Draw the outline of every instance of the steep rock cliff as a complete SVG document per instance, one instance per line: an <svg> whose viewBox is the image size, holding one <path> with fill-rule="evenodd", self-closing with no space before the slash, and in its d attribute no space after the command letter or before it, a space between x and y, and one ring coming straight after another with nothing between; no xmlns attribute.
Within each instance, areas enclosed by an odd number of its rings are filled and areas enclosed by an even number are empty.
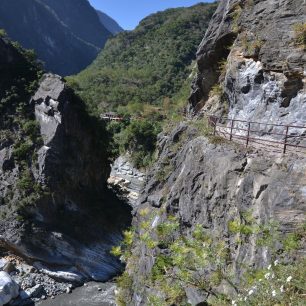
<svg viewBox="0 0 306 306"><path fill-rule="evenodd" d="M100 21L103 25L103 26L107 28L109 32L115 35L125 30L112 18L106 14L98 10L96 11L97 13Z"/></svg>
<svg viewBox="0 0 306 306"><path fill-rule="evenodd" d="M197 52L198 75L193 84L193 92L190 98L189 110L194 113L202 109L206 111L222 113L232 118L238 118L255 121L269 121L275 123L303 125L305 118L303 114L306 99L305 88L305 75L306 55L303 40L305 33L299 33L297 28L305 23L305 7L302 0L296 1L276 1L272 0L258 1L240 1L222 1ZM216 98L220 103L215 103L214 91L212 88L220 85L221 97Z"/></svg>
<svg viewBox="0 0 306 306"><path fill-rule="evenodd" d="M108 136L102 123L87 114L83 103L64 82L58 75L45 74L39 82L39 86L36 90L40 71L33 63L26 58L27 52L22 49L18 50L8 41L0 40L1 64L0 71L7 75L2 83L1 110L2 111L0 153L0 197L1 201L0 238L2 248L20 256L40 270L58 279L74 282L80 282L87 279L106 280L121 269L121 265L109 252L111 246L119 242L123 228L128 225L130 210L119 201L106 189L106 181L110 172L107 148L108 144ZM13 74L10 80L9 70Z"/></svg>
<svg viewBox="0 0 306 306"><path fill-rule="evenodd" d="M63 1L53 0L24 0L20 1L12 0L2 0L0 6L0 28L5 29L11 39L18 41L25 48L34 49L38 56L45 64L47 70L64 76L77 73L90 64L104 45L111 34L101 23L93 7L86 0L67 0Z"/></svg>
<svg viewBox="0 0 306 306"><path fill-rule="evenodd" d="M281 237L294 231L305 222L306 201L305 196L305 158L294 154L284 155L268 154L264 151L252 149L246 150L240 145L227 142L218 137L208 137L204 119L193 118L201 112L228 115L235 118L276 123L305 125L304 109L305 105L305 48L299 41L296 26L305 23L305 8L300 1L221 1L197 53L198 75L193 84L188 109L191 120L177 126L170 132L159 136L157 162L148 174L148 182L136 208L133 222L135 238L131 248L131 254L127 254L127 265L118 296L119 301L126 299L128 305L186 305L224 305L214 299L214 294L224 293L234 298L239 290L223 280L212 289L210 278L217 263L208 265L203 258L203 267L193 270L194 278L180 270L181 258L188 259L183 252L190 252L191 259L196 259L192 247L199 225L211 236L211 244L222 242L228 250L227 258L234 284L239 284L244 270L267 268L275 258L273 248L257 244L257 236L239 237L244 242L236 244L237 236L230 227L234 219L247 225L249 218L261 225L277 222ZM172 226L170 238L178 241L178 245L168 243L163 231ZM305 255L305 246L302 242L297 257ZM282 254L282 247L279 242L277 253ZM241 305L249 305L246 296ZM224 299L225 306L231 303L230 299ZM198 286L191 279L199 282ZM211 256L218 257L217 252Z"/></svg>
<svg viewBox="0 0 306 306"><path fill-rule="evenodd" d="M133 224L136 228L137 237L132 248L132 254L127 263L126 273L132 278L127 296L128 305L148 305L148 299L158 295L163 305L170 305L169 296L158 287L158 281L152 282L160 258L169 256L169 249L160 241L158 245L148 243L148 239L157 239L156 233L169 219L174 217L180 221L175 236L182 236L192 240L192 234L199 224L217 241L224 241L229 250L229 255L235 282L239 282L239 277L245 268L265 268L272 262L271 249L266 246L259 247L256 242L256 236L252 236L238 247L235 243L237 236L229 230L229 225L232 220L243 220L243 214L250 212L258 224L268 224L271 220L278 223L282 234L292 232L304 222L306 209L305 182L306 159L295 156L268 157L265 153L246 151L240 147L230 143L215 144L204 136L200 136L199 131L187 123L182 123L168 135L161 135L159 141L159 158L148 178L148 182L139 202L139 205L134 217ZM190 282L183 283L180 302L198 306L212 297L206 289L201 290ZM223 282L214 290L236 296L231 288ZM209 268L197 271L202 279L209 275ZM144 238L148 232L151 238ZM181 304L177 300L175 304Z"/></svg>

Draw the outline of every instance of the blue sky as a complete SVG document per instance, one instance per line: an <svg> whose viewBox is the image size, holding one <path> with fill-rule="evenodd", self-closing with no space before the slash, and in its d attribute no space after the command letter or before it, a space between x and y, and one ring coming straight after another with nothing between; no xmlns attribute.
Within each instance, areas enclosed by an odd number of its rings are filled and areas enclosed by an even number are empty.
<svg viewBox="0 0 306 306"><path fill-rule="evenodd" d="M89 0L90 3L96 8L104 12L113 18L126 30L131 30L135 28L138 24L140 20L152 13L169 8L184 6L190 6L202 2L198 0ZM213 2L213 0L208 0L204 2Z"/></svg>

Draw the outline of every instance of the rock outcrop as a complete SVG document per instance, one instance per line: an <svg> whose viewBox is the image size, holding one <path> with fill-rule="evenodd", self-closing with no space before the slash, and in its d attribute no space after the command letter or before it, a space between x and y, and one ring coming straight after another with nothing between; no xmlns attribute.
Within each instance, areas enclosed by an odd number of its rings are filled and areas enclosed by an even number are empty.
<svg viewBox="0 0 306 306"><path fill-rule="evenodd" d="M1 257L9 257L9 264L3 268L18 282L22 291L20 299L37 299L56 295L88 280L107 280L121 271L122 266L118 259L109 254L110 248L120 242L123 229L130 224L130 208L119 200L107 187L107 179L111 173L108 148L109 137L102 122L88 115L84 104L65 83L61 76L46 74L39 80L41 72L28 51L17 48L7 40L0 39L0 74L5 77L1 78L0 107L1 115L0 134L0 231ZM30 267L25 269L25 260Z"/></svg>
<svg viewBox="0 0 306 306"><path fill-rule="evenodd" d="M106 189L106 181L109 174L109 165L107 159L106 151L101 149L99 142L103 141L103 129L98 130L99 124L91 121L82 108L82 104L59 76L49 74L44 76L39 88L31 102L35 107L36 120L39 123L43 144L37 152L37 163L31 170L35 180L32 184L37 184L45 190L44 194L23 210L23 222L18 221L14 215L9 216L0 222L1 240L4 245L31 261L42 262L37 268L57 279L65 279L71 282L81 282L86 279L106 280L120 269L120 263L108 253L112 245L116 245L120 240L122 230L129 222L129 209L121 206L119 201ZM14 183L18 174L18 167L5 173L7 179L2 184L9 182ZM48 269L47 265L51 263L53 267Z"/></svg>
<svg viewBox="0 0 306 306"><path fill-rule="evenodd" d="M11 279L10 275L8 273L1 271L0 272L0 305L2 306L6 304L19 295L19 287L15 281Z"/></svg>
<svg viewBox="0 0 306 306"><path fill-rule="evenodd" d="M230 249L230 261L234 262L232 273L238 277L242 271L241 267L253 267L262 268L268 266L271 260L269 247L259 247L255 242L254 237L238 248L233 247L236 236L231 234L228 228L228 223L232 220L240 219L243 212L250 212L258 224L267 224L272 220L278 222L283 233L291 232L304 222L306 209L305 181L306 159L294 156L268 157L264 154L248 152L232 144L214 144L205 137L199 136L197 129L190 127L186 123L182 123L168 135L161 136L159 140L159 159L149 175L146 187L139 201L138 209L133 222L140 236L152 231L152 239L155 239L154 229L165 222L169 216L176 217L180 224L178 232L185 237L190 237L197 225L201 225L217 239L224 240ZM148 297L161 294L152 285L143 286L143 282L150 282L152 275L152 269L158 257L163 255L167 256L169 250L161 243L156 247L148 247L145 241L140 239L134 243L131 257L127 265L127 272L132 278L131 293L131 305L146 305ZM207 294L186 282L185 289L186 300L193 306L206 301ZM143 228L146 221L146 216L151 214L155 217L150 221L149 228ZM168 169L161 176L162 169Z"/></svg>
<svg viewBox="0 0 306 306"><path fill-rule="evenodd" d="M132 305L147 305L148 300L177 304L206 305L210 295L207 280L212 264L191 272L200 283L198 287L187 279L190 271L180 270L181 260L184 256L184 251L192 253L192 242L198 225L211 235L213 241L222 241L228 250L228 266L234 278L234 283L239 284L244 268L266 268L272 261L272 248L256 244L256 233L238 246L234 243L236 238L229 226L234 219L245 223L246 213L260 226L274 222L278 222L281 235L292 233L304 223L306 209L305 182L306 159L297 155L269 155L259 150L248 149L215 137L208 137L203 123L195 120L194 116L202 112L228 116L233 118L272 123L305 125L305 47L297 43L296 26L305 22L305 8L300 1L276 1L270 0L232 1L221 1L197 53L198 74L193 83L188 109L191 120L180 124L167 134L160 135L158 143L158 161L148 174L147 183L139 201L133 222L138 239L134 240L125 275L131 282L129 287L119 292L118 298L126 298ZM177 252L176 257L168 257L173 251L159 236L165 229L170 218L178 221L172 237L184 237L175 245L171 245ZM235 289L220 282L215 292L235 296ZM178 302L171 301L171 294L177 294ZM159 282L169 285L168 289L159 287ZM302 257L305 253L305 243L299 252ZM172 292L165 292L180 283Z"/></svg>
<svg viewBox="0 0 306 306"><path fill-rule="evenodd" d="M198 75L194 83L189 108L191 112L196 113L201 109L226 115L232 118L273 123L303 125L305 121L304 110L306 98L305 85L305 76L306 54L303 45L297 43L299 32L295 28L305 22L305 5L300 1L275 1L271 0L259 1L228 1L221 1L218 9L213 18L209 28L197 52ZM217 104L213 98L215 87L219 87L222 92Z"/></svg>
<svg viewBox="0 0 306 306"><path fill-rule="evenodd" d="M138 200L140 194L145 184L145 173L143 173L139 170L134 167L129 161L127 156L120 156L113 162L111 173L108 182L109 186L114 189L118 196L123 198L123 199L128 201L128 202L132 207L136 207Z"/></svg>

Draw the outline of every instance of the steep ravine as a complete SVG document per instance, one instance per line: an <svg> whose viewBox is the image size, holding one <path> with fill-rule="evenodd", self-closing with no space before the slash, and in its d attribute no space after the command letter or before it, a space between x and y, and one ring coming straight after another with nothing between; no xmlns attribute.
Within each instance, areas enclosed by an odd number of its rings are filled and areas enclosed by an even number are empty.
<svg viewBox="0 0 306 306"><path fill-rule="evenodd" d="M51 297L91 280L100 281L108 281L122 270L122 265L118 259L110 254L111 247L119 244L122 238L122 231L131 224L131 208L107 188L107 179L110 174L110 157L107 148L110 141L103 122L87 114L83 101L68 87L60 76L42 73L29 53L21 49L17 49L7 40L0 39L1 60L0 65L0 73L6 75L6 82L1 81L1 114L3 119L0 124L0 214L1 268L10 273L20 288L20 298L14 303L18 305L43 298Z"/></svg>
<svg viewBox="0 0 306 306"><path fill-rule="evenodd" d="M38 151L37 158L38 162L37 167L33 169L35 180L50 190L35 206L29 206L26 210L27 216L23 223L12 219L9 224L5 219L1 225L2 243L34 262L41 261L68 272L77 280L87 279L106 280L120 268L119 263L107 253L110 247L120 241L121 231L129 222L129 209L121 204L106 188L106 181L109 171L107 161L103 161L103 152L97 152L93 146L98 144L98 138L87 134L91 128L81 112L79 103L70 91L65 86L60 77L52 75L46 75L32 101L35 106L36 119L39 123L44 144ZM102 263L99 269L97 262Z"/></svg>

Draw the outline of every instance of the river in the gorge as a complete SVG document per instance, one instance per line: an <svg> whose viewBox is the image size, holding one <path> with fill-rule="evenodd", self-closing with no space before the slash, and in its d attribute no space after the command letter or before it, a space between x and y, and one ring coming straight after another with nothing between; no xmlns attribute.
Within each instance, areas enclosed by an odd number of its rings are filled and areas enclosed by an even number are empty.
<svg viewBox="0 0 306 306"><path fill-rule="evenodd" d="M115 305L115 288L116 288L114 283L102 283L90 282L80 287L75 289L70 293L63 294L58 296L53 299L49 299L42 301L32 305L43 306L110 306Z"/></svg>

